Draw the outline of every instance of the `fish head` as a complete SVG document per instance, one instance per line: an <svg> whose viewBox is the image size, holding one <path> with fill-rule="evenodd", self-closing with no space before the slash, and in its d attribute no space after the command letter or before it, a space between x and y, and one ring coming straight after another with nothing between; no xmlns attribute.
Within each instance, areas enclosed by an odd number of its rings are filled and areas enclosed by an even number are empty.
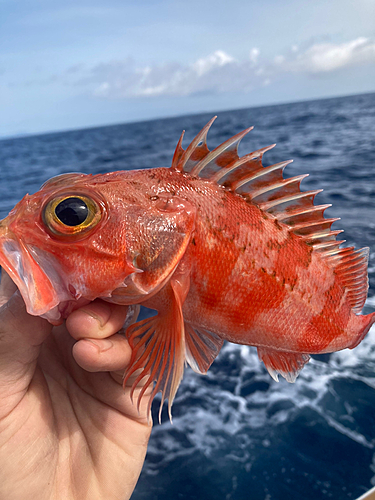
<svg viewBox="0 0 375 500"><path fill-rule="evenodd" d="M38 192L32 195L26 195L0 224L0 264L8 273L19 289L30 314L44 317L53 322L57 323L75 307L100 296L106 296L134 270L132 265L127 263L125 247L120 238L110 249L99 243L103 240L113 241L111 230L116 214L112 213L112 224L106 225L109 218L108 202L101 194L99 190L93 188L88 181L92 176L80 174L66 174L47 181Z"/></svg>
<svg viewBox="0 0 375 500"><path fill-rule="evenodd" d="M66 174L49 180L34 195L26 195L0 224L0 264L8 273L17 286L25 302L27 310L30 314L44 317L56 325L74 309L99 297L109 301L126 304L140 303L156 292L175 268L186 245L189 234L185 222L193 217L186 204L157 197L157 203L143 192L127 195L127 182L108 177L80 174Z"/></svg>

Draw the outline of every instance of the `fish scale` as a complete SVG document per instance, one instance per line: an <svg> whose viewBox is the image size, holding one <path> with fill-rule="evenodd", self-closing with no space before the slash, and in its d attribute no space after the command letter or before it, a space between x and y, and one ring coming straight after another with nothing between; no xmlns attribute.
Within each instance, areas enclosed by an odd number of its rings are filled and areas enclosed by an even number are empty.
<svg viewBox="0 0 375 500"><path fill-rule="evenodd" d="M67 174L48 180L36 194L26 196L0 224L0 262L18 286L30 314L40 315L56 325L84 300L101 299L125 305L140 304L157 310L157 315L133 324L125 331L133 353L124 378L124 384L137 372L132 391L141 379L146 380L138 400L138 406L148 386L153 385L150 403L157 392L162 391L162 403L168 398L169 413L187 361L196 372L205 373L219 352L224 340L257 347L259 356L274 379L280 374L293 383L311 354L324 353L355 347L364 337L375 320L375 313L364 316L359 314L366 299L368 286L367 271L368 249L342 248L336 237L341 231L330 229L336 218L326 219L323 212L331 205L313 205L318 190L303 192L299 187L306 174L284 179L283 173L290 160L264 167L262 163L263 156L274 144L238 157L238 144L251 128L239 133L210 152L206 140L213 118L184 151L181 134L170 168L116 172L99 175ZM54 208L64 201L64 209L78 197L86 205L87 219L66 225L60 220Z"/></svg>

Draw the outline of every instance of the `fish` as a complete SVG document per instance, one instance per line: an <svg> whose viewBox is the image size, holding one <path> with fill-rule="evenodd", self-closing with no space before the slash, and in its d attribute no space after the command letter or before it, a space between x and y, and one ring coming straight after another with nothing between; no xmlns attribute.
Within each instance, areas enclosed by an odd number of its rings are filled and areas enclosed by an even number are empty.
<svg viewBox="0 0 375 500"><path fill-rule="evenodd" d="M0 224L0 264L9 274L20 290L29 314L44 317L53 324L60 324L74 308L97 298L135 308L141 305L156 310L155 316L131 323L124 331L132 350L130 363L124 374L124 386L132 375L132 394L139 381L146 380L138 398L138 406L147 388L152 387L150 403L158 392L162 393L160 410L167 398L169 414L187 362L197 373L206 373L226 341L257 347L258 356L274 380L280 375L292 383L313 354L329 353L358 346L375 321L375 313L361 315L368 291L367 269L369 248L342 247L345 240L336 240L340 230L331 230L336 218L325 218L324 213L330 205L315 205L314 199L321 190L301 191L302 175L286 178L283 173L290 160L264 167L263 157L275 144L238 156L238 145L251 127L230 138L211 151L207 145L207 135L215 116L184 150L182 133L174 153L171 166L141 170L127 170L94 175L75 173L59 175L45 182L37 193L24 197Z"/></svg>

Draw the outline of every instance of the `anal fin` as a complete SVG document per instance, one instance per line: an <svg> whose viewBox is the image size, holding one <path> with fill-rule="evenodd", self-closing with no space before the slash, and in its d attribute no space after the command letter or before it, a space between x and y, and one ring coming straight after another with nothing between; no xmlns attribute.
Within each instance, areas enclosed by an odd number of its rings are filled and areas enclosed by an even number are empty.
<svg viewBox="0 0 375 500"><path fill-rule="evenodd" d="M294 383L303 366L309 361L310 357L308 354L300 353L292 353L274 350L268 348L258 347L257 349L259 358L265 365L269 373L274 380L278 382L278 373L290 383Z"/></svg>
<svg viewBox="0 0 375 500"><path fill-rule="evenodd" d="M223 344L223 340L216 334L200 328L199 329L194 327L189 324L185 323L186 353L186 360L194 371L201 374L205 374L218 354Z"/></svg>

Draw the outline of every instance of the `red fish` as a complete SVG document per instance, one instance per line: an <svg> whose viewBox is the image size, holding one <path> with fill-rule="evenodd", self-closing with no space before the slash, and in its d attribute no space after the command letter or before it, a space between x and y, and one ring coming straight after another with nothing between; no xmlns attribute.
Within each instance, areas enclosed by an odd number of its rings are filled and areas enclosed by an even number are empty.
<svg viewBox="0 0 375 500"><path fill-rule="evenodd" d="M206 138L212 119L184 151L181 134L170 168L116 172L98 175L68 174L48 180L36 194L24 197L0 224L0 262L18 286L30 314L43 316L56 325L79 303L97 298L121 304L142 304L158 311L156 316L134 323L125 331L134 352L124 382L138 370L133 387L144 377L148 377L142 393L153 383L152 398L161 390L163 400L169 398L169 411L183 374L185 359L196 372L205 373L219 352L224 340L257 347L259 356L274 379L280 374L290 382L294 381L311 353L326 353L354 347L361 341L375 321L375 313L364 316L359 314L365 302L368 288L367 269L368 249L343 248L335 236L342 231L330 230L335 219L323 218L327 205L314 206L314 198L319 191L300 192L300 184L305 175L284 179L283 172L289 161L263 167L262 156L271 146L238 157L238 143L250 129L243 131L211 151L207 147Z"/></svg>

